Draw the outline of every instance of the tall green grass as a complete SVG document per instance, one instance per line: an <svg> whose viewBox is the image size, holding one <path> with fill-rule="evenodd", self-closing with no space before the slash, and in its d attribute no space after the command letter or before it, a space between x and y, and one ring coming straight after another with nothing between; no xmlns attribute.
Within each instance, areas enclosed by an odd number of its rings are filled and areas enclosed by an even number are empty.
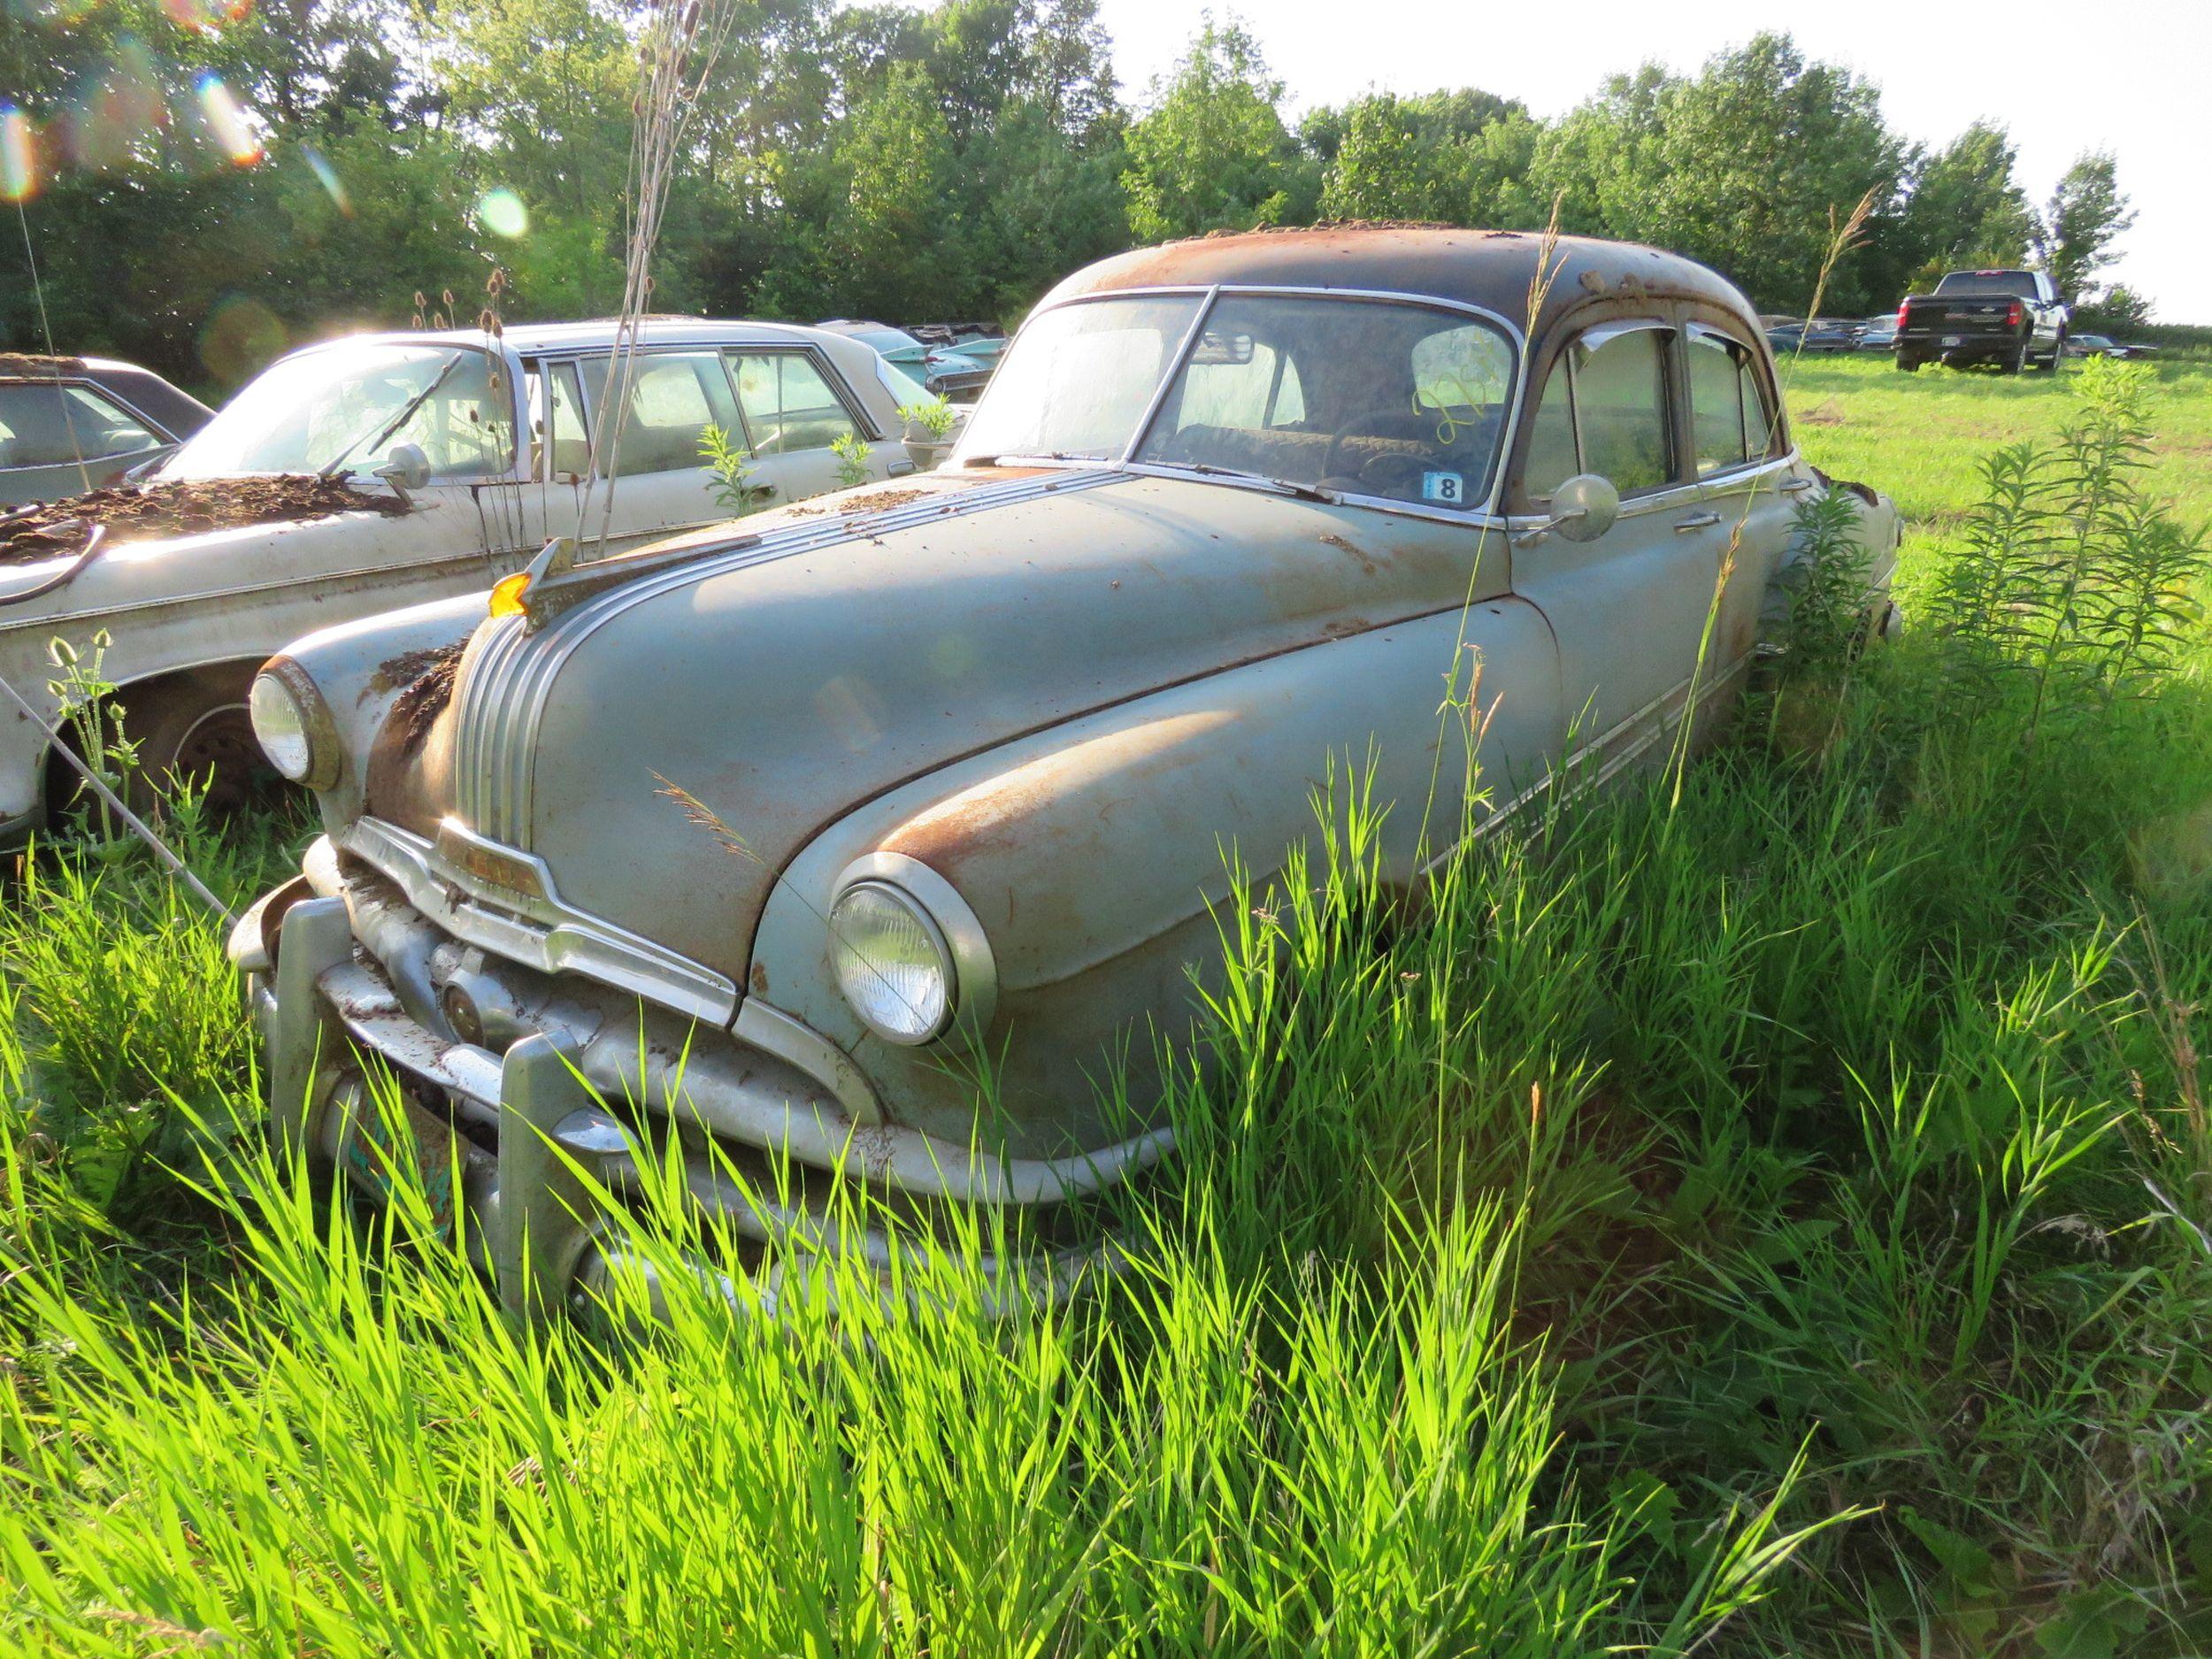
<svg viewBox="0 0 2212 1659"><path fill-rule="evenodd" d="M415 1207L373 1217L325 1200L227 1119L253 1114L251 1064L211 939L142 868L58 855L0 918L15 1033L0 1044L6 1394L0 1407L0 1642L51 1654L1183 1653L2190 1655L2212 1646L2212 1527L2203 1520L2212 1400L2212 1156L2197 1033L2212 993L2212 703L2200 641L2130 698L2069 691L2055 718L2003 677L1962 703L1956 656L1929 635L1769 687L1709 759L1467 848L1411 895L1386 885L1356 787L1325 803L1304 863L1229 906L1206 1041L1169 1067L1179 1156L1106 1209L1126 1259L1080 1296L987 1319L986 1237L964 1232L901 1259L912 1294L885 1304L854 1279L786 1297L772 1318L678 1267L687 1221L663 1197L631 1219L637 1250L665 1263L666 1317L645 1321L621 1286L605 1319L519 1331ZM61 1113L168 1125L116 1184Z"/></svg>

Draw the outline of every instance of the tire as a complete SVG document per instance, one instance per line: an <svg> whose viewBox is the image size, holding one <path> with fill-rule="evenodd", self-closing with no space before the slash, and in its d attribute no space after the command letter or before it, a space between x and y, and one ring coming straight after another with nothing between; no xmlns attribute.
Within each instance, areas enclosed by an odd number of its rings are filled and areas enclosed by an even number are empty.
<svg viewBox="0 0 2212 1659"><path fill-rule="evenodd" d="M2029 340L2024 339L2015 349L2011 357L2001 365L2001 373L2015 375L2024 374L2030 369L2032 360Z"/></svg>
<svg viewBox="0 0 2212 1659"><path fill-rule="evenodd" d="M1899 356L1896 359L1895 365L1900 371L1906 373L1917 373L1924 365L1924 359Z"/></svg>
<svg viewBox="0 0 2212 1659"><path fill-rule="evenodd" d="M282 780L268 764L253 733L246 705L253 669L209 671L127 696L124 735L137 746L139 764L124 795L135 811L151 810L186 778L204 785L204 805L210 817L224 819L269 803L282 787Z"/></svg>
<svg viewBox="0 0 2212 1659"><path fill-rule="evenodd" d="M2049 371L2055 377L2062 373L2066 353L2066 335L2062 327L2055 342L2048 367Z"/></svg>

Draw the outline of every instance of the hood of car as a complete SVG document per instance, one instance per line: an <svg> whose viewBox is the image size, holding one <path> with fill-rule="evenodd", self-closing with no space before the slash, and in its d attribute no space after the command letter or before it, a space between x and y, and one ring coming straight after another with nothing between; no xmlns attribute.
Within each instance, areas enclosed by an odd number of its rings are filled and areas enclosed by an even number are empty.
<svg viewBox="0 0 2212 1659"><path fill-rule="evenodd" d="M0 599L44 586L48 591L0 613L0 628L111 605L153 603L219 605L238 592L368 565L435 537L456 514L392 513L380 503L243 523L223 524L218 516L187 511L144 522L114 519L97 554L65 581L58 580L86 544L77 503L90 503L93 517L104 518L103 501L134 494L126 486L33 509L0 528ZM480 531L473 519L459 528L470 550L480 549Z"/></svg>
<svg viewBox="0 0 2212 1659"><path fill-rule="evenodd" d="M640 557L628 580L596 579L561 609L488 620L443 672L449 700L419 699L400 732L388 721L368 764L366 812L430 837L445 822L540 861L562 902L743 982L754 925L780 871L820 830L885 791L1016 736L1243 662L1313 646L1463 601L1479 533L1469 527L1315 503L1261 489L1107 470L992 471L930 474L783 511L761 529Z"/></svg>

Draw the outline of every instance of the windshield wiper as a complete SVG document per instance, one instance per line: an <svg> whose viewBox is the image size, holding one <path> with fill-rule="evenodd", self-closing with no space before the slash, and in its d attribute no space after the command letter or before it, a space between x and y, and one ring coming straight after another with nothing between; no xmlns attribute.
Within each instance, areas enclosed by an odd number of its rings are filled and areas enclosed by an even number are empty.
<svg viewBox="0 0 2212 1659"><path fill-rule="evenodd" d="M457 351L448 359L436 376L388 423L365 445L373 451L395 433L402 428L414 414L442 386L461 362L463 354ZM334 460L319 470L318 476L326 480L333 477L355 451L365 446L360 439L343 449Z"/></svg>
<svg viewBox="0 0 2212 1659"><path fill-rule="evenodd" d="M1317 485L1287 480L1248 470L1196 462L1161 463L1184 471L1207 475L1243 479L1268 485L1296 497L1332 505L1341 504L1341 496L1336 492L1325 489Z"/></svg>

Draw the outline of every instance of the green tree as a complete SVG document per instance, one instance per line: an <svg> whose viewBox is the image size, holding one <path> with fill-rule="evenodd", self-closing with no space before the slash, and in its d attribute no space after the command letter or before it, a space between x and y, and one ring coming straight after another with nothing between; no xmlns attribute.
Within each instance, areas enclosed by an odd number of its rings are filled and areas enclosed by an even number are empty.
<svg viewBox="0 0 2212 1659"><path fill-rule="evenodd" d="M2080 156L2058 182L2038 228L2035 250L2063 296L2085 303L2094 299L2094 274L2113 262L2112 245L2136 220L2129 198L2117 188L2116 161L2109 152L2096 151Z"/></svg>
<svg viewBox="0 0 2212 1659"><path fill-rule="evenodd" d="M1842 217L1871 190L1878 230L1900 204L1908 153L1881 117L1877 89L1839 68L1809 60L1783 35L1762 34L1740 49L1717 54L1693 79L1673 79L1649 65L1634 78L1617 77L1538 145L1532 174L1540 200L1560 192L1567 227L1655 243L1696 257L1731 276L1761 305L1780 308L1808 303L1831 239L1831 211ZM1876 286L1847 261L1832 283L1830 305L1841 311L1864 307Z"/></svg>
<svg viewBox="0 0 2212 1659"><path fill-rule="evenodd" d="M1362 98L1311 130L1331 147L1324 172L1319 210L1325 219L1417 219L1469 225L1519 222L1529 210L1528 176L1540 129L1521 104L1478 89L1464 88L1405 99L1384 92Z"/></svg>
<svg viewBox="0 0 2212 1659"><path fill-rule="evenodd" d="M2036 229L2035 217L2014 175L2016 151L2003 128L1978 120L1917 168L1903 214L1901 242L1915 262L1947 267L2017 265L2025 259Z"/></svg>
<svg viewBox="0 0 2212 1659"><path fill-rule="evenodd" d="M1217 229L1300 221L1311 215L1318 179L1285 125L1279 111L1283 86L1269 73L1256 41L1234 19L1217 24L1208 15L1175 75L1152 87L1152 109L1129 129L1123 185L1127 194L1129 229L1140 242L1154 242Z"/></svg>

